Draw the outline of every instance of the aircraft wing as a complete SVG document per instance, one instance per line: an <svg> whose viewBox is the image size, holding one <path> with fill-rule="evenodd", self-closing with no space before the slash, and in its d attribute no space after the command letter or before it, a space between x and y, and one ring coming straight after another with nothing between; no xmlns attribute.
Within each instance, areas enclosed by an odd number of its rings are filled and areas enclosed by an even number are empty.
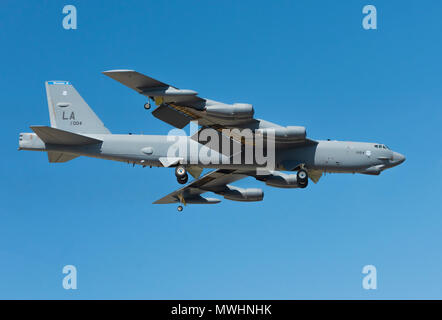
<svg viewBox="0 0 442 320"><path fill-rule="evenodd" d="M221 201L218 199L201 197L201 194L211 191L212 192L217 192L225 189L226 185L233 182L249 176L246 171L219 169L209 173L194 181L182 188L173 192L166 196L154 202L154 204L183 203L188 203L202 204L217 203Z"/></svg>
<svg viewBox="0 0 442 320"><path fill-rule="evenodd" d="M212 106L212 109L221 108L229 108L230 105L199 97L194 90L180 89L165 83L159 81L132 70L110 70L102 73L130 88L154 100L158 107L151 113L157 118L180 129L185 127L191 120L197 120L201 126L207 126L212 127L222 125L235 125L255 120L251 117L239 119L234 117L230 117L223 119L211 116L206 112L207 106Z"/></svg>
<svg viewBox="0 0 442 320"><path fill-rule="evenodd" d="M184 89L180 89L132 70L110 70L102 73L145 96L155 101L157 108L151 113L157 118L175 127L182 129L191 121L198 121L198 123L203 129L210 128L217 130L221 136L227 137L243 145L249 143L236 133L231 131L226 136L222 129L250 129L256 133L256 130L264 132L269 129L276 129L275 144L279 147L294 147L309 144L315 144L316 142L305 138L305 128L301 127L283 127L270 122L254 118L254 110L252 105L241 103L228 104L199 97L196 91Z"/></svg>

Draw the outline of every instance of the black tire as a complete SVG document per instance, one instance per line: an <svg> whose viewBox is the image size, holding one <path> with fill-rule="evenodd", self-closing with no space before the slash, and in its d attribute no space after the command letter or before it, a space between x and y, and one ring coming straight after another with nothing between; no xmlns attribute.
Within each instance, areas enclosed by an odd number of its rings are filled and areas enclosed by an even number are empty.
<svg viewBox="0 0 442 320"><path fill-rule="evenodd" d="M297 173L297 181L300 187L303 188L307 187L308 183L308 174L306 170L302 169L300 169Z"/></svg>
<svg viewBox="0 0 442 320"><path fill-rule="evenodd" d="M187 171L184 166L180 165L175 168L175 174L178 179L180 179L186 176L187 176Z"/></svg>
<svg viewBox="0 0 442 320"><path fill-rule="evenodd" d="M184 211L183 210L183 208L180 204L180 206L178 206L177 210L180 212Z"/></svg>
<svg viewBox="0 0 442 320"><path fill-rule="evenodd" d="M182 178L177 178L178 183L182 184L186 184L188 180L188 175L186 174L187 175Z"/></svg>
<svg viewBox="0 0 442 320"><path fill-rule="evenodd" d="M148 102L144 104L144 108L147 110L149 110L151 107L150 103Z"/></svg>

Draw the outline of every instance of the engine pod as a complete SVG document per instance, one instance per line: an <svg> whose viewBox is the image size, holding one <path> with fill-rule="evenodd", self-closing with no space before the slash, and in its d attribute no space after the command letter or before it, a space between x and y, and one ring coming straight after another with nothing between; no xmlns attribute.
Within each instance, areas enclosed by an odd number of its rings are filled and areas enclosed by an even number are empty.
<svg viewBox="0 0 442 320"><path fill-rule="evenodd" d="M240 119L248 118L252 118L254 114L254 110L251 104L240 103L236 103L231 105L227 104L217 104L207 105L205 109L207 115L214 117L221 118L236 118L234 119L242 118Z"/></svg>
<svg viewBox="0 0 442 320"><path fill-rule="evenodd" d="M275 172L265 178L265 184L273 187L284 188L298 188L300 187L297 181L297 177L296 174L285 174L281 172Z"/></svg>
<svg viewBox="0 0 442 320"><path fill-rule="evenodd" d="M226 199L236 201L241 201L248 202L259 201L263 200L263 198L264 194L262 189L254 188L241 188L228 185L227 185L225 190L222 192L218 192Z"/></svg>
<svg viewBox="0 0 442 320"><path fill-rule="evenodd" d="M306 128L301 126L289 126L287 127L265 128L261 128L256 130L256 133L260 134L265 135L268 137L274 135L275 137L276 138L281 139L300 140L304 140L306 137Z"/></svg>

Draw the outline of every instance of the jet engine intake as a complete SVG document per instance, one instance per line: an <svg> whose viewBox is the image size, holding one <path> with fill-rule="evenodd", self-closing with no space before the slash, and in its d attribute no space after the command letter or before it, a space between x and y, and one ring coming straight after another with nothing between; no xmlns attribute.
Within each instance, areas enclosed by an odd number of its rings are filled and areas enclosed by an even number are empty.
<svg viewBox="0 0 442 320"><path fill-rule="evenodd" d="M285 174L281 172L274 172L269 175L269 176L265 178L265 184L273 187L282 188L300 188L300 186L298 183L296 174Z"/></svg>

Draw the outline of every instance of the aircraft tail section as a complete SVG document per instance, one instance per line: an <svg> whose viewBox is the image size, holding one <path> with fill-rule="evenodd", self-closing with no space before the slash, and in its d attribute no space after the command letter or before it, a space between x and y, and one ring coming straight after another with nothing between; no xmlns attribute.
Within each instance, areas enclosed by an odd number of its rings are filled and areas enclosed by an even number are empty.
<svg viewBox="0 0 442 320"><path fill-rule="evenodd" d="M96 144L102 142L102 140L97 139L63 130L51 127L45 126L31 126L30 128L34 131L37 136L46 144L63 145L81 145Z"/></svg>
<svg viewBox="0 0 442 320"><path fill-rule="evenodd" d="M90 107L75 89L69 81L47 81L45 84L46 88L50 119L51 127L75 133L110 134L110 132Z"/></svg>
<svg viewBox="0 0 442 320"><path fill-rule="evenodd" d="M78 155L60 151L48 149L47 145L64 146L78 146L95 144L103 142L100 140L83 135L47 126L31 126L31 128L34 132L34 134L30 133L24 133L20 135L19 144L19 149L47 151L49 163L55 163L66 162L78 157ZM34 138L36 134L39 139Z"/></svg>

